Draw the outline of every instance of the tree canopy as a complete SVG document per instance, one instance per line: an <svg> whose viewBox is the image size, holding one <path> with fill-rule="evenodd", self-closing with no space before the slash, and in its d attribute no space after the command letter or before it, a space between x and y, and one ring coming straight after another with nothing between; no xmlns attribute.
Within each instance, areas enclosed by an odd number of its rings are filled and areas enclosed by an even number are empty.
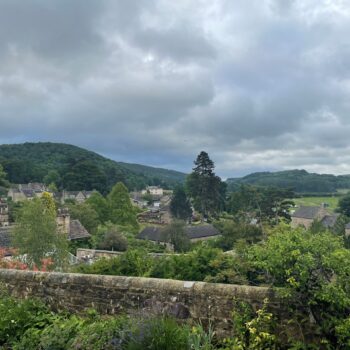
<svg viewBox="0 0 350 350"><path fill-rule="evenodd" d="M31 266L41 267L44 259L49 257L52 259L55 266L59 266L63 264L66 258L67 246L67 238L65 234L57 231L56 216L53 200L46 196L43 200L38 198L31 201L24 202L23 206L19 211L14 232L13 242L15 247L18 248L20 254L26 254L27 263Z"/></svg>
<svg viewBox="0 0 350 350"><path fill-rule="evenodd" d="M136 213L130 199L128 190L124 184L119 181L112 189L110 193L109 193L107 197L108 203L110 210L110 221L116 224L121 225L137 227L138 225L136 217Z"/></svg>
<svg viewBox="0 0 350 350"><path fill-rule="evenodd" d="M184 189L183 186L178 186L174 191L172 199L170 205L171 214L176 218L181 220L188 221L191 219L192 215L192 210L190 201L186 194Z"/></svg>
<svg viewBox="0 0 350 350"><path fill-rule="evenodd" d="M225 188L222 184L220 177L216 176L214 172L214 163L206 152L202 151L197 157L194 163L195 166L191 174L186 178L186 188L193 201L194 208L198 211L205 217L209 217L218 213L223 199L225 199L225 193L224 195Z"/></svg>

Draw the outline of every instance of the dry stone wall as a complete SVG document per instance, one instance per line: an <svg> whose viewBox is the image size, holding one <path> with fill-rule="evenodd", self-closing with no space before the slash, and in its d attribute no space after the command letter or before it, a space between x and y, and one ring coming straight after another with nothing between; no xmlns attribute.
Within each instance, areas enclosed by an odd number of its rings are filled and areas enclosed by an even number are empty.
<svg viewBox="0 0 350 350"><path fill-rule="evenodd" d="M24 298L29 297L37 297L47 302L55 309L63 309L78 313L90 308L94 308L104 314L166 314L184 320L201 321L204 325L210 322L223 333L230 328L230 322L234 298L246 301L256 309L261 306L265 298L269 298L271 308L278 312L281 310L280 301L269 288L221 284L148 278L59 273L53 273L0 269L0 282L15 296Z"/></svg>

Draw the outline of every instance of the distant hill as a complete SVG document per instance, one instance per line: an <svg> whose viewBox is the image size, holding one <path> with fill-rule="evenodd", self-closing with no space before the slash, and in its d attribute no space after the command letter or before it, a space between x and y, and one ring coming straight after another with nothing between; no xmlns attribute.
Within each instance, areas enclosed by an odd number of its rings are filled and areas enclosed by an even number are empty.
<svg viewBox="0 0 350 350"><path fill-rule="evenodd" d="M299 193L330 193L335 192L339 189L350 189L350 175L345 175L337 176L329 174L323 174L309 173L304 170L288 170L290 171L268 172L258 172L250 174L241 178L227 179L228 188L232 191L240 184L248 184L260 186L272 186L282 188L290 188Z"/></svg>
<svg viewBox="0 0 350 350"><path fill-rule="evenodd" d="M129 189L140 189L147 185L159 185L171 188L178 183L183 182L186 175L180 172L135 164L121 163L108 159L94 152L75 146L66 144L45 142L37 143L11 144L0 145L0 163L4 168L8 175L8 180L13 183L42 182L54 182L60 188L64 188L68 190L75 190L82 189L89 190L96 189L105 193L118 181L122 181L127 185Z"/></svg>

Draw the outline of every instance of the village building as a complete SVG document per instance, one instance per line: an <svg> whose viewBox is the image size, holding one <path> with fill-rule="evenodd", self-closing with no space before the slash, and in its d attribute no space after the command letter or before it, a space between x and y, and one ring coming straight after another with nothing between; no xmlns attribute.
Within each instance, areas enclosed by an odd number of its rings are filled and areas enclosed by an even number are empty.
<svg viewBox="0 0 350 350"><path fill-rule="evenodd" d="M71 241L89 239L91 236L85 228L80 222L79 220L73 220L71 219L67 209L60 209L57 216L56 221L59 233L63 233L67 235L67 239ZM11 225L4 227L0 227L0 249L7 249L12 247L11 241L11 237L13 229L14 229L15 225Z"/></svg>
<svg viewBox="0 0 350 350"><path fill-rule="evenodd" d="M0 202L0 227L5 227L9 226L9 213L8 204L6 203Z"/></svg>
<svg viewBox="0 0 350 350"><path fill-rule="evenodd" d="M143 195L148 193L152 195L153 196L163 196L164 192L163 188L162 188L158 186L147 186L146 189L142 190L142 192L141 192Z"/></svg>
<svg viewBox="0 0 350 350"><path fill-rule="evenodd" d="M80 221L75 219L71 219L68 209L60 209L59 208L58 213L56 220L59 232L63 233L68 235L67 236L68 240L74 240L89 239L91 236L85 228L80 222Z"/></svg>
<svg viewBox="0 0 350 350"><path fill-rule="evenodd" d="M78 203L82 203L86 201L89 197L90 198L93 192L94 191L65 191L65 189L62 193L61 198L61 203L64 204L66 200L72 200Z"/></svg>
<svg viewBox="0 0 350 350"><path fill-rule="evenodd" d="M295 228L299 226L303 226L307 229L310 228L311 224L316 220L317 220L321 221L324 217L329 215L329 213L326 209L325 206L322 205L318 207L314 206L302 206L294 212L291 216L292 222L291 220L291 225L294 229Z"/></svg>
<svg viewBox="0 0 350 350"><path fill-rule="evenodd" d="M40 198L45 191L48 191L47 187L44 184L40 183L30 183L26 184L19 184L14 187L10 188L7 195L8 198L15 202L18 202L26 200L31 200L34 198L38 197Z"/></svg>
<svg viewBox="0 0 350 350"><path fill-rule="evenodd" d="M291 227L294 228L301 226L305 227L307 229L311 227L312 223L317 219L324 227L328 228L332 228L335 224L340 214L333 214L329 212L324 204L320 206L302 206L291 215Z"/></svg>
<svg viewBox="0 0 350 350"><path fill-rule="evenodd" d="M205 224L207 225L187 226L185 228L185 232L192 243L200 241L208 240L217 238L221 236L220 232L211 224ZM165 245L167 248L172 249L172 245L167 241L163 234L163 228L158 226L148 226L139 233L137 237L139 239L148 240L154 243Z"/></svg>

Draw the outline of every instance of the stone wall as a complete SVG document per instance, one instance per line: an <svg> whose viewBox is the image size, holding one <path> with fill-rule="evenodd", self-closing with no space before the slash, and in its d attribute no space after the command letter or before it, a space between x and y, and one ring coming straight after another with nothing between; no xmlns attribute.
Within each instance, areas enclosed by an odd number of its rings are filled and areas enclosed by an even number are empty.
<svg viewBox="0 0 350 350"><path fill-rule="evenodd" d="M0 269L0 282L5 285L12 295L19 297L37 297L47 302L55 309L63 309L75 312L82 312L89 308L94 308L104 314L118 314L122 313L133 314L143 313L152 314L168 314L179 319L201 321L205 326L210 321L220 332L225 333L230 327L231 314L233 307L233 298L247 301L256 309L261 306L265 297L270 299L270 307L280 314L281 307L280 302L269 288L197 282L191 282L172 280L148 278L93 275L37 272Z"/></svg>

